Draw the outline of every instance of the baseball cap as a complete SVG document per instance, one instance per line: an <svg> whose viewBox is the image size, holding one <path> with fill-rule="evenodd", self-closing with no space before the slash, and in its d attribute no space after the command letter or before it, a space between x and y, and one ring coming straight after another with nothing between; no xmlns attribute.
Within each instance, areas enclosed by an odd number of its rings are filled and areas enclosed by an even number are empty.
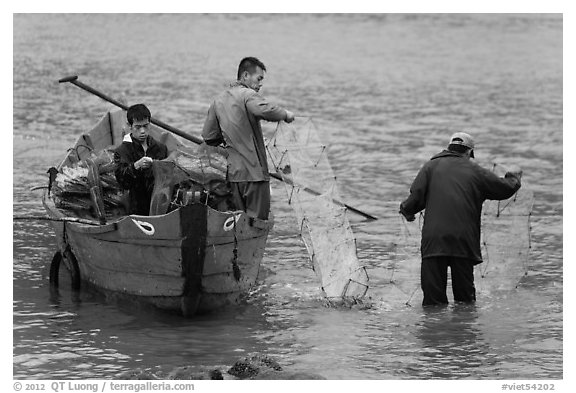
<svg viewBox="0 0 576 393"><path fill-rule="evenodd" d="M474 145L474 141L472 137L468 134L463 132L458 132L456 133L455 133L451 136L449 144L452 145L461 145L466 147L472 150L471 157L474 158L474 151L473 153Z"/></svg>

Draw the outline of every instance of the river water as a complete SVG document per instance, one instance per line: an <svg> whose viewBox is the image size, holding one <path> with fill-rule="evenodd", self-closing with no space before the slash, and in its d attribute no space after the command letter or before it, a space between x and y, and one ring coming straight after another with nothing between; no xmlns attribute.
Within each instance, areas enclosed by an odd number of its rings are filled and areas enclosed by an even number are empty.
<svg viewBox="0 0 576 393"><path fill-rule="evenodd" d="M253 353L267 353L288 369L313 372L329 379L563 379L563 20L561 15L439 15L216 15L15 14L13 20L13 214L43 215L39 191L29 191L32 186L46 184L46 168L56 165L79 134L88 130L112 106L74 86L57 84L58 79L72 75L106 93L129 103L146 102L156 118L198 136L210 101L234 78L239 58L257 55L269 68L262 94L301 115L312 116L329 148L330 161L337 176L342 199L381 218L370 223L350 214L360 259L370 274L372 308L343 309L325 307L281 185L273 184L275 225L270 235L257 289L242 306L189 320L113 299L87 289L76 295L67 289L51 290L46 273L57 243L47 222L17 221L13 224L13 377L26 379L108 379L135 368L159 373L181 366L227 368L238 358ZM392 237L398 230L397 207L421 165L444 147L450 134L465 129L477 139L476 159L481 163L498 162L523 168L525 186L534 192L529 273L515 291L479 298L476 307L455 307L426 312L421 306L403 307L390 306L380 292Z"/></svg>

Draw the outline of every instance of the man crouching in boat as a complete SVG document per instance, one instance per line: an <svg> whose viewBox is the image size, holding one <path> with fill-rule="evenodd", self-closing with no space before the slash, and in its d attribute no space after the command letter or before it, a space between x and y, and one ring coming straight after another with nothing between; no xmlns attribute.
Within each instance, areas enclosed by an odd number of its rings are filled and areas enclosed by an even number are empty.
<svg viewBox="0 0 576 393"><path fill-rule="evenodd" d="M116 150L114 154L114 161L117 165L115 176L118 182L123 189L129 190L129 214L148 215L150 207L152 193L154 186L154 179L151 167L153 161L167 158L167 147L154 139L148 134L150 125L151 114L148 108L143 104L136 104L127 109L127 120L131 133L125 136L122 143Z"/></svg>
<svg viewBox="0 0 576 393"><path fill-rule="evenodd" d="M259 94L263 81L266 68L264 64L256 58L248 57L241 60L238 69L236 82L214 100L209 109L203 130L202 135L207 145L216 146L223 143L226 150L228 163L227 174L227 181L231 184L232 200L236 208L246 211L248 215L265 220L268 219L270 207L270 187L266 153L260 120L293 122L294 118L293 113L269 102Z"/></svg>

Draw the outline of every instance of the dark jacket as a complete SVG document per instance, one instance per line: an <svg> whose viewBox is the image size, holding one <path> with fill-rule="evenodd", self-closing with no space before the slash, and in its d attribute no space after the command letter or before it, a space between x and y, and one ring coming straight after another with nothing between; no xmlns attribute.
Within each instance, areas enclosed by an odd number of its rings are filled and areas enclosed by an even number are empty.
<svg viewBox="0 0 576 393"><path fill-rule="evenodd" d="M216 145L225 141L225 147L228 154L228 180L233 182L269 181L269 176L266 153L260 120L276 121L285 120L286 116L286 110L277 105L269 102L256 91L237 82L216 98L209 108L202 132L202 136L208 145Z"/></svg>
<svg viewBox="0 0 576 393"><path fill-rule="evenodd" d="M410 195L401 205L400 211L407 215L416 214L425 208L425 214L422 232L421 250L422 258L441 256L448 256L465 258L478 263L482 262L480 243L481 212L483 203L486 199L501 200L511 197L521 186L520 179L508 172L503 179L492 172L481 167L461 154L446 150L431 158L420 170L410 189Z"/></svg>
<svg viewBox="0 0 576 393"><path fill-rule="evenodd" d="M117 166L115 170L115 175L116 179L122 188L129 191L129 214L148 215L154 183L152 168L136 170L133 163L145 156L158 160L165 159L168 155L166 146L149 136L147 140L148 146L146 153L140 143L132 139L131 134L125 136L122 144L115 150L114 157L114 161Z"/></svg>

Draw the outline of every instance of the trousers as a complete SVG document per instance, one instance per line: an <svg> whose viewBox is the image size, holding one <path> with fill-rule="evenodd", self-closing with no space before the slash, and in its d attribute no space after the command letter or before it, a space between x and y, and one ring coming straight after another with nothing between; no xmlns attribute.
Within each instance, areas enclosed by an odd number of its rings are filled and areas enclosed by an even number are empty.
<svg viewBox="0 0 576 393"><path fill-rule="evenodd" d="M231 182L232 201L237 209L245 211L249 216L258 218L263 220L267 220L269 215L271 200L270 189L270 185L268 181L261 181L257 182Z"/></svg>
<svg viewBox="0 0 576 393"><path fill-rule="evenodd" d="M424 294L423 305L428 305L449 304L446 293L447 283L447 274L448 268L450 266L453 296L455 301L462 302L472 303L476 301L476 292L474 284L474 261L464 258L445 256L423 258L421 266L421 286Z"/></svg>

